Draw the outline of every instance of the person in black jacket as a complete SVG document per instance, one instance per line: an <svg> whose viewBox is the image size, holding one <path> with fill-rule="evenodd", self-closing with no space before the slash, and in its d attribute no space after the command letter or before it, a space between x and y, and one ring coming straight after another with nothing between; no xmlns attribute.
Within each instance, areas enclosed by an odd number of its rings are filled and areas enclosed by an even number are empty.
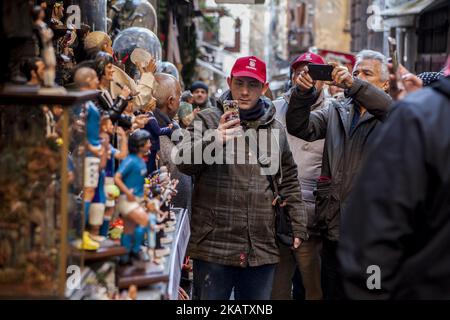
<svg viewBox="0 0 450 320"><path fill-rule="evenodd" d="M447 77L422 90L409 94L394 107L362 170L350 199L349 204L342 216L340 245L338 254L341 263L345 290L350 299L450 299L450 196L450 78Z"/></svg>
<svg viewBox="0 0 450 320"><path fill-rule="evenodd" d="M387 93L389 86L389 74L387 66L387 59L381 53L369 50L363 50L358 54L352 77L347 68L336 66L332 73L334 84L345 89L347 99L340 101L328 98L323 101L324 107L311 112L311 107L317 100L319 96L314 87L314 82L308 73L307 65L295 80L297 87L292 94L286 115L286 124L288 133L306 141L314 141L325 138L325 143L322 163L321 176L318 180L315 193L316 197L316 210L318 225L323 238L322 265L322 282L324 299L338 299L343 297L343 293L340 283L340 277L337 270L337 260L336 251L340 233L339 228L340 214L346 205L347 197L353 186L355 176L358 172L366 151L372 140L379 126L385 118L391 105L392 100Z"/></svg>

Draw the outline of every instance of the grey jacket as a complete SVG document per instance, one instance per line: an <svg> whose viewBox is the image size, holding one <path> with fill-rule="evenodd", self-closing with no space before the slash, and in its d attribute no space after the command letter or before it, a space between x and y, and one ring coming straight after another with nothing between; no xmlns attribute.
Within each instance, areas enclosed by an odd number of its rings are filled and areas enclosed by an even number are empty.
<svg viewBox="0 0 450 320"><path fill-rule="evenodd" d="M316 197L316 208L319 219L319 227L323 235L330 240L338 241L339 237L340 213L346 205L346 201L364 157L376 134L378 127L386 117L392 101L389 95L367 82L355 78L352 88L346 91L347 99L341 102L331 99L324 100L325 108L311 112L311 107L317 99L315 88L309 92L303 93L295 89L291 98L286 116L287 129L290 134L307 141L314 141L325 138L325 144L321 177L317 184ZM355 105L363 105L367 110L352 129L352 122L355 112Z"/></svg>
<svg viewBox="0 0 450 320"><path fill-rule="evenodd" d="M317 217L315 213L315 198L313 194L317 180L321 173L322 159L324 143L324 138L316 141L309 142L286 133L287 138L295 163L296 161L298 172L298 178L301 188L302 195L308 217L308 231L309 235L316 235L319 233L317 229ZM286 113L288 108L288 104L294 87L281 97L273 101L276 111L276 119L280 121L286 130ZM324 107L324 92L322 90L316 102L311 107L311 111L318 110Z"/></svg>
<svg viewBox="0 0 450 320"><path fill-rule="evenodd" d="M177 166L184 173L195 177L192 204L191 235L188 250L191 258L226 265L246 267L277 263L279 259L279 250L275 239L274 214L272 203L273 195L266 176L261 174L261 166L249 162L251 151L245 152L245 163L223 164L208 164L204 161L194 164L182 163ZM297 176L297 168L291 154L282 125L275 118L275 109L270 100L261 98L259 102L263 104L265 114L251 124L257 131L268 129L267 139L276 128L279 132L279 154L281 162L276 169L276 179L279 183L279 192L286 197L287 206L292 222L294 236L304 239L308 238L306 229L307 218L301 198L301 194ZM231 97L226 92L216 106L206 109L198 113L187 130L194 134L181 143L183 153L192 154L196 149L205 150L211 147L213 142L194 130L195 125L202 124L203 133L208 129L217 129L223 110L221 101ZM226 144L225 149L231 148Z"/></svg>

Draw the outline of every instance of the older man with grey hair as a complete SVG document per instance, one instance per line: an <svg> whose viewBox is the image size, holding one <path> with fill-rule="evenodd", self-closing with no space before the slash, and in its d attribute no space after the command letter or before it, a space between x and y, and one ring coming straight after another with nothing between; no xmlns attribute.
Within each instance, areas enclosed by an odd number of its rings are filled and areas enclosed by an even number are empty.
<svg viewBox="0 0 450 320"><path fill-rule="evenodd" d="M325 299L338 299L343 297L343 293L338 272L338 262L336 253L339 237L340 214L347 204L347 199L359 170L364 157L372 142L380 125L385 118L391 105L392 101L387 93L389 89L389 77L386 57L381 53L370 50L363 50L358 55L352 75L345 67L335 65L332 75L334 85L344 88L346 99L339 101L332 99L324 99L322 108L311 111L311 107L317 100L319 95L314 86L315 82L308 73L307 65L300 73L295 80L296 89L293 91L286 115L286 122L287 130L290 134L307 141L314 141L320 139L325 139L321 173L317 180L315 192L316 202L316 219L323 238L322 265L322 286Z"/></svg>
<svg viewBox="0 0 450 320"><path fill-rule="evenodd" d="M156 100L157 107L154 112L154 115L157 120L160 127L166 127L172 124L174 130L179 129L179 124L173 119L176 115L179 107L181 94L181 89L179 81L171 75L158 72L155 76L155 83L153 95ZM172 200L173 207L187 208L190 213L191 209L192 181L190 176L181 173L173 161L171 155L173 149L178 141L168 136L159 136L160 152L160 166L166 166L174 179L179 179L177 187L178 194Z"/></svg>

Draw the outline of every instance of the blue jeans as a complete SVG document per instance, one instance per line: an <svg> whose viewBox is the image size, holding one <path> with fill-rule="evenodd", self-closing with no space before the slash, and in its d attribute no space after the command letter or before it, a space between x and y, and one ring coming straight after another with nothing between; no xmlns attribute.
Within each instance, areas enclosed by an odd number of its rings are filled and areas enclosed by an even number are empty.
<svg viewBox="0 0 450 320"><path fill-rule="evenodd" d="M194 260L193 268L194 284L194 288L193 299L198 300L228 300L234 287L234 294L235 300L269 300L271 295L273 280L276 264L271 264L255 267L246 267L246 268L222 265L198 260Z"/></svg>

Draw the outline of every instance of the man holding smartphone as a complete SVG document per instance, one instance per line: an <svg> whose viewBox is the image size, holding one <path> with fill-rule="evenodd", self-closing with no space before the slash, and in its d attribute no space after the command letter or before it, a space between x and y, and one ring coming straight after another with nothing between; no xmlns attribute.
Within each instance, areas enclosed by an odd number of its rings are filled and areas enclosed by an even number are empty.
<svg viewBox="0 0 450 320"><path fill-rule="evenodd" d="M209 108L198 113L188 129L191 136L180 143L182 151L194 155L196 149L206 150L215 145L222 147L225 153L235 153L245 161L209 163L202 158L200 162L184 162L178 165L181 171L195 178L192 202L191 235L188 250L191 257L194 261L194 299L229 299L233 289L235 300L270 300L275 267L279 260L279 251L276 241L274 221L273 197L268 178L262 171L260 152L247 146L243 154L232 141L239 139L238 134L246 135L248 131L254 130L259 135L258 146L270 144L272 134L278 134L277 150L271 150L277 157L265 159L278 163L273 178L278 187L279 193L283 195L292 223L294 237L292 247L297 249L303 241L308 239L306 228L306 218L297 177L297 168L292 156L282 125L275 118L275 109L271 101L263 96L267 88L265 63L255 56L238 58L227 81L230 89L217 101L217 107ZM231 117L233 111L224 112L224 103L227 99L229 108L233 108L237 101L239 117ZM206 138L204 133L208 130L214 132L213 139ZM258 162L248 161L258 153ZM195 131L200 125L202 129L201 133ZM259 134L266 131L267 135Z"/></svg>
<svg viewBox="0 0 450 320"><path fill-rule="evenodd" d="M344 88L347 99L340 101L324 99L325 107L319 110L311 111L311 107L319 97L314 86L315 81L309 74L307 65L300 73L295 80L296 88L292 94L286 116L287 129L290 134L307 141L313 141L325 138L325 143L322 164L321 175L318 180L315 193L316 199L316 211L319 218L318 224L323 238L322 263L322 286L325 299L337 299L345 297L341 286L336 253L339 237L340 212L346 207L347 198L353 186L353 181L358 172L366 152L376 134L378 127L385 118L392 102L391 98L387 93L389 89L389 75L386 57L381 53L370 50L363 50L357 55L357 59L352 76L347 68L335 65L331 74L332 84Z"/></svg>

